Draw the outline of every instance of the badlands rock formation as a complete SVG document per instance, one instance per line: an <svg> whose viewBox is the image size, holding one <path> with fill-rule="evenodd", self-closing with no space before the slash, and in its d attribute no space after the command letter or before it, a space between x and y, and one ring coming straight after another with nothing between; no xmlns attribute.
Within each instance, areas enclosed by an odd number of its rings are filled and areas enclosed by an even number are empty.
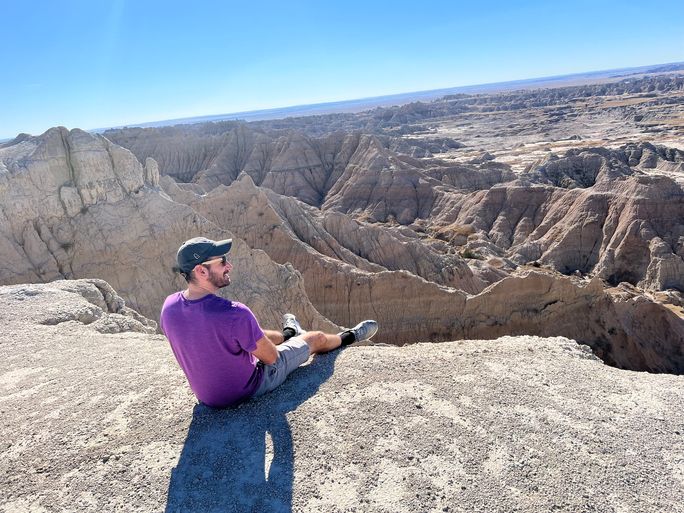
<svg viewBox="0 0 684 513"><path fill-rule="evenodd" d="M207 169L194 174L192 190L200 194L231 183L241 174L250 176L254 183L328 211L340 212L371 223L402 224L424 234L444 239L472 255L488 258L504 258L515 264L543 263L562 273L596 274L614 286L624 281L653 292L684 289L684 151L648 143L631 143L614 150L598 147L570 149L560 156L552 153L531 163L517 176L508 164L492 162L490 157L455 165L445 160L417 159L393 152L379 137L335 134L318 139L295 133L277 137L251 131L243 125L231 129L231 142ZM472 235L468 245L463 235ZM235 141L245 141L241 147Z"/></svg>
<svg viewBox="0 0 684 513"><path fill-rule="evenodd" d="M225 293L250 305L265 326L275 327L284 311L294 311L308 327L334 330L373 316L383 325L377 340L394 344L516 334L562 335L590 345L606 362L630 369L678 372L684 367L684 294L684 154L677 141L684 104L680 77L668 75L593 86L475 96L464 95L360 113L251 123L225 122L173 127L108 131L105 137L58 128L35 138L24 134L0 148L0 257L0 283L10 284L82 277L100 278L112 283L130 306L155 319L164 296L185 284L170 271L178 245L190 236L235 237L233 286Z"/></svg>
<svg viewBox="0 0 684 513"><path fill-rule="evenodd" d="M100 136L54 128L39 138L28 138L0 149L3 165L4 261L15 263L0 270L2 283L50 281L59 278L98 277L115 284L129 305L156 319L163 297L184 285L170 270L178 244L199 233L215 237L236 235L234 285L225 293L250 305L265 326L276 327L283 312L294 311L308 327L334 330L373 316L383 325L377 341L396 344L470 337L492 338L506 334L562 335L588 344L609 363L626 368L680 373L683 367L684 324L680 316L635 291L615 293L604 289L600 277L615 285L626 277L614 269L630 269L629 281L655 289L680 287L680 234L682 204L677 183L661 176L646 176L624 163L624 190L610 185L617 173L610 157L577 157L594 165L603 158L592 187L569 189L539 183L553 174L547 169L560 158L530 169L525 177L483 190L460 190L426 173L427 164L394 154L373 136L327 138L319 144L338 144L335 156L315 167L285 165L299 154L285 143L279 167L262 175L262 188L256 187L251 174L243 169L235 182L232 173L197 173L198 183L184 185L165 175L161 190L155 161L149 157L144 168L132 154ZM599 270L593 281L567 278L547 270L525 269L524 263L535 260L565 272ZM321 209L271 191L264 183L286 191L293 187L310 200L315 190ZM670 187L672 198L661 205L648 197L656 185ZM316 146L309 138L287 138L298 148ZM669 152L664 157L675 166L679 154ZM220 177L231 186L218 185L207 177ZM595 207L596 196L608 205L602 210ZM638 250L643 257L638 263L631 256ZM650 215L662 211L663 220ZM304 150L301 158L314 158Z"/></svg>
<svg viewBox="0 0 684 513"><path fill-rule="evenodd" d="M156 162L149 158L144 166L128 151L99 136L94 136L83 131L54 128L39 137L29 137L0 149L0 279L3 284L46 282L58 279L88 277L104 279L116 286L128 305L155 319L166 295L183 287L183 280L171 272L177 248L183 241L200 233L217 238L231 237L231 233L218 227L186 206L172 201L158 187L159 174ZM277 326L284 311L295 310L313 326L331 329L336 327L318 314L308 301L298 274L290 267L274 264L263 252L251 250L242 240L236 240L233 255L236 264L235 285L231 290L232 297L254 306L260 314L264 325Z"/></svg>
<svg viewBox="0 0 684 513"><path fill-rule="evenodd" d="M374 512L457 511L524 512L626 511L679 513L684 511L683 376L641 373L607 367L585 347L563 338L512 337L396 347L352 347L313 359L274 393L236 409L214 411L196 404L163 336L147 333L152 322L122 307L121 298L103 281L82 280L0 287L0 399L3 405L3 436L0 445L0 511L229 511Z"/></svg>
<svg viewBox="0 0 684 513"><path fill-rule="evenodd" d="M530 169L518 180L505 187L495 187L454 202L436 215L446 223L471 226L481 235L478 239L493 242L496 252L519 263L542 262L566 274L578 271L584 274L593 273L614 285L625 281L652 291L668 289L684 290L684 184L664 175L652 173L654 169L671 169L684 176L684 152L642 144L624 147L618 150L591 149L571 150L561 157L552 155Z"/></svg>

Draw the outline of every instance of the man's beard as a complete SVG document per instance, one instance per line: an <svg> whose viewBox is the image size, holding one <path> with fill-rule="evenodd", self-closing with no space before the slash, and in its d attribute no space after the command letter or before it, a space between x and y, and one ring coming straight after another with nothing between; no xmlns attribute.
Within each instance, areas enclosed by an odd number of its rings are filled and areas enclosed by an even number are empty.
<svg viewBox="0 0 684 513"><path fill-rule="evenodd" d="M226 272L225 277L223 271L216 273L210 270L209 277L209 282L214 286L218 288L222 288L228 286L231 282L230 275Z"/></svg>

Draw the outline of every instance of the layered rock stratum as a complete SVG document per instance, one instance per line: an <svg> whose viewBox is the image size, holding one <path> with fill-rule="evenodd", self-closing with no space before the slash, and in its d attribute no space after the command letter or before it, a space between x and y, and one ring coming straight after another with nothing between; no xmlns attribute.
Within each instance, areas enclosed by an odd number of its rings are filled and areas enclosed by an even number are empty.
<svg viewBox="0 0 684 513"><path fill-rule="evenodd" d="M164 337L153 334L155 323L128 309L109 285L99 279L0 287L0 396L3 412L3 438L0 450L2 511L408 511L684 511L683 377L623 371L603 364L588 348L565 338L514 337L395 347L387 346L354 347L313 358L273 394L231 410L211 410L195 403Z"/></svg>

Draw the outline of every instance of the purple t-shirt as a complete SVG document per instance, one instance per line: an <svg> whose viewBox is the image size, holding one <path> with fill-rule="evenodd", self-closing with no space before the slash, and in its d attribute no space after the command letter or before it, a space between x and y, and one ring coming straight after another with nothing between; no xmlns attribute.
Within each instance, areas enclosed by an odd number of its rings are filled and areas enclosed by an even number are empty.
<svg viewBox="0 0 684 513"><path fill-rule="evenodd" d="M253 395L261 383L263 376L263 367L257 365L258 359L250 353L257 348L256 343L264 334L251 310L243 304L211 294L197 300L188 300L179 292L169 296L165 301L161 311L160 326L169 341L174 354L197 398L208 406L223 407L236 405Z"/></svg>

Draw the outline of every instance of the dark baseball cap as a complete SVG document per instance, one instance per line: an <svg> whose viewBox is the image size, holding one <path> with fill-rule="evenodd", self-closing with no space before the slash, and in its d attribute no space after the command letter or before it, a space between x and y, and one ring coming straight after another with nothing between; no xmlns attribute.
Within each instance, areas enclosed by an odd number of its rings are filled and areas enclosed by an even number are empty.
<svg viewBox="0 0 684 513"><path fill-rule="evenodd" d="M215 241L202 237L197 237L186 241L181 245L177 253L177 261L179 270L184 273L188 273L192 271L196 265L200 264L215 257L222 256L230 251L232 244L232 239L228 239L219 241Z"/></svg>

